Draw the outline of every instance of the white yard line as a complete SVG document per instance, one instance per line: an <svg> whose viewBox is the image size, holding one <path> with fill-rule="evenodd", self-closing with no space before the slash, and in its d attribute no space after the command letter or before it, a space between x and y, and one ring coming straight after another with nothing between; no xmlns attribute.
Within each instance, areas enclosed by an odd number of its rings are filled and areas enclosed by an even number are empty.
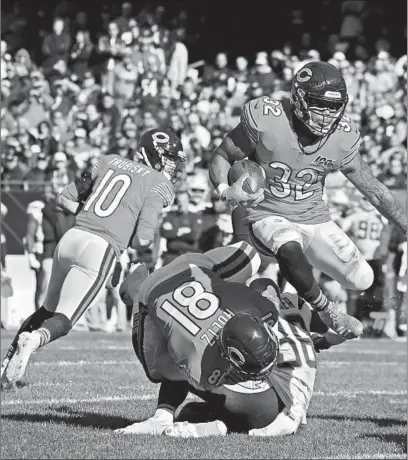
<svg viewBox="0 0 408 460"><path fill-rule="evenodd" d="M349 391L343 390L331 392L326 392L318 390L314 392L313 396L318 396L335 397L339 396L344 397L354 397L367 395L370 396L406 396L408 391L398 390L389 390L391 391L383 390L365 390Z"/></svg>
<svg viewBox="0 0 408 460"><path fill-rule="evenodd" d="M390 350L360 349L352 350L353 355L384 355L403 356L407 356L407 352L402 350ZM133 349L131 345L108 345L106 346L91 347L86 346L86 352L95 351L128 351L134 353ZM347 354L351 352L350 347L342 347L338 348L331 348L324 353L331 354ZM60 346L57 351L77 351L84 352L85 347L71 346Z"/></svg>
<svg viewBox="0 0 408 460"><path fill-rule="evenodd" d="M406 367L406 362L402 361L367 361L363 360L355 361L350 361L342 360L344 361L332 360L322 360L318 362L318 366L323 366L334 367L354 365L360 366L360 365L383 366L399 366Z"/></svg>
<svg viewBox="0 0 408 460"><path fill-rule="evenodd" d="M378 453L374 454L362 454L354 456L347 456L347 459L354 460L360 460L380 459L378 460L387 459L393 460L396 459L407 459L406 455L402 454L389 454ZM342 455L331 457L308 457L312 460L332 460L343 459L345 458L344 454Z"/></svg>
<svg viewBox="0 0 408 460"><path fill-rule="evenodd" d="M54 405L65 404L88 403L114 402L133 401L147 401L157 399L157 394L151 393L146 394L130 396L104 396L89 398L64 398L42 399L32 399L28 400L20 399L6 399L3 395L1 403L2 406L28 405ZM360 395L377 396L407 396L407 391L391 391L369 390L367 391L346 391L328 392L316 391L313 396L334 397L340 396L343 397L355 397ZM195 395L190 395L189 399L196 399ZM50 386L50 384L44 383L44 386ZM36 386L42 386L39 382Z"/></svg>
<svg viewBox="0 0 408 460"><path fill-rule="evenodd" d="M63 360L59 361L35 361L31 364L34 366L54 367L67 366L102 365L110 365L114 366L123 365L136 365L140 364L136 358L133 360L114 360L96 361L90 360L68 361ZM353 364L361 365L384 366L404 366L407 364L402 361L349 361L327 360L319 360L319 366L337 367L338 366L347 366Z"/></svg>
<svg viewBox="0 0 408 460"><path fill-rule="evenodd" d="M36 361L32 362L32 366L39 366L50 367L54 366L58 367L63 366L73 366L96 365L110 365L114 366L123 365L138 365L139 363L136 358L133 360L117 360L95 361L84 360L74 361Z"/></svg>

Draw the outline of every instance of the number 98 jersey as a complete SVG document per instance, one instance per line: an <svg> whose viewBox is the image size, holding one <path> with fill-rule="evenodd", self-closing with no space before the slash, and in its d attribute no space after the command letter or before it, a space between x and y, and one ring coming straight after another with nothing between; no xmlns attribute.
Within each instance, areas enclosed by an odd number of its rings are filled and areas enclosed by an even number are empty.
<svg viewBox="0 0 408 460"><path fill-rule="evenodd" d="M118 257L130 244L135 233L140 238L147 240L153 240L162 209L172 203L174 196L173 185L161 174L149 167L116 155L103 156L92 170L92 188L89 196L76 219L76 227L102 237L112 245ZM78 195L75 184L71 184L61 193L71 200L78 200Z"/></svg>

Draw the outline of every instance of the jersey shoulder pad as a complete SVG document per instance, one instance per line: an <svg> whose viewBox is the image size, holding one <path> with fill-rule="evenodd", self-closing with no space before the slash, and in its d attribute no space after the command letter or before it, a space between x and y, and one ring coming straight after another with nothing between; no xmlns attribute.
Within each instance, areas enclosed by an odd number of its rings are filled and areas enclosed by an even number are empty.
<svg viewBox="0 0 408 460"><path fill-rule="evenodd" d="M337 128L336 137L336 142L338 143L341 157L340 158L341 166L345 166L355 157L358 152L360 148L361 142L361 135L359 130L356 125L356 123L347 116L343 116Z"/></svg>
<svg viewBox="0 0 408 460"><path fill-rule="evenodd" d="M271 128L271 123L273 123L276 117L282 114L283 110L281 101L279 101L270 97L263 96L252 100L246 103L243 108L241 114L241 123L245 132L253 144L257 144L259 140L259 133Z"/></svg>
<svg viewBox="0 0 408 460"><path fill-rule="evenodd" d="M147 178L151 177L154 179L152 182L151 192L158 195L162 200L164 208L169 206L173 203L175 195L173 184L168 180L161 174L155 171L151 171L155 174L146 176Z"/></svg>

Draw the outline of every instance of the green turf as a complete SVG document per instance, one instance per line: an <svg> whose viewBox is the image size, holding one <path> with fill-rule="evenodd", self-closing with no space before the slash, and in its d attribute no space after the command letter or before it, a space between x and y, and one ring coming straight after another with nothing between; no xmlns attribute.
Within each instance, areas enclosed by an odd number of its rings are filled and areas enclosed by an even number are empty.
<svg viewBox="0 0 408 460"><path fill-rule="evenodd" d="M390 458L406 458L406 420L407 406L406 383L406 343L383 340L361 340L339 346L335 351L321 352L315 392L308 415L308 425L293 436L278 439L254 438L243 435L229 435L224 438L209 438L198 440L171 439L164 437L117 435L112 430L146 418L153 413L158 388L147 380L133 353L130 342L130 334L112 334L73 332L68 336L33 355L26 377L25 385L15 391L2 391L1 458L58 459L157 458L256 458L260 459L299 458ZM9 332L2 334L1 351L3 356L12 336Z"/></svg>

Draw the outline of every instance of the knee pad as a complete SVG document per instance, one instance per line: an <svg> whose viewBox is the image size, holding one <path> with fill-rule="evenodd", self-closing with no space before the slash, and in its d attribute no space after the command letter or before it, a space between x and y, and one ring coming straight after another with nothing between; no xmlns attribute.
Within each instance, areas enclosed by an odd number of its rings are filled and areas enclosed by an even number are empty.
<svg viewBox="0 0 408 460"><path fill-rule="evenodd" d="M359 262L359 266L354 275L351 281L353 284L353 289L355 290L364 291L370 288L373 283L374 279L374 274L373 270L365 260L364 263Z"/></svg>

